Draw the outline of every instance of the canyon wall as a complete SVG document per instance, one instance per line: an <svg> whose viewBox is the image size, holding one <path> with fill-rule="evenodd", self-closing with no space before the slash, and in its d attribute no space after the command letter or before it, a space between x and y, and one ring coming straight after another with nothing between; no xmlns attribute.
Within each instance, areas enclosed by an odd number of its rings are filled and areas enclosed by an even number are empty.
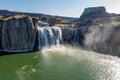
<svg viewBox="0 0 120 80"><path fill-rule="evenodd" d="M37 23L39 22L38 18L29 17L24 15L19 15L13 16L7 17L9 16L0 16L0 52L26 52L31 51L42 50L44 46L45 47L50 47L53 45L57 45L61 44L66 45L68 44L74 46L82 47L86 49L90 49L97 52L114 55L120 57L120 16L116 15L108 14L105 9L106 8L99 7L97 8L90 8L86 9L82 16L80 17L79 21L75 22L74 21L75 25L74 27L67 26L69 27L63 27L65 26L59 27L42 27ZM93 15L95 14L99 13L98 14L100 15Z"/></svg>
<svg viewBox="0 0 120 80"><path fill-rule="evenodd" d="M49 47L55 45L63 44L62 34L62 30L60 28L56 27L41 27L39 24L39 19L37 18L35 18L23 15L16 15L14 16L0 16L0 52L26 52L31 51L42 50L44 46L45 47Z"/></svg>
<svg viewBox="0 0 120 80"><path fill-rule="evenodd" d="M101 53L109 54L113 55L118 56L120 57L120 16L115 14L111 14L107 13L104 7L91 7L93 8L88 8L84 11L82 16L80 18L78 23L78 27L82 27L86 28L86 30L83 36L84 36L83 42L84 46L84 48L87 48L95 51Z"/></svg>
<svg viewBox="0 0 120 80"><path fill-rule="evenodd" d="M34 49L36 40L37 28L37 19L29 17L22 15L15 15L17 16L5 17L6 16L1 17L0 22L0 51L11 52L21 52L32 51Z"/></svg>
<svg viewBox="0 0 120 80"><path fill-rule="evenodd" d="M85 37L84 40L84 45L85 47L98 52L108 54L120 56L119 52L120 54L120 26L116 26L112 25L113 26L109 25L105 25L103 26L92 26L88 28L87 32L84 37Z"/></svg>

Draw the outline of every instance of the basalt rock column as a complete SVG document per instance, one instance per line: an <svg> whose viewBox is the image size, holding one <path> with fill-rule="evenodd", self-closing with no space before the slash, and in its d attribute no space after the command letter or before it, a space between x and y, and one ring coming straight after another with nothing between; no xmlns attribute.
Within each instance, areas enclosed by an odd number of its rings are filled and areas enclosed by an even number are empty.
<svg viewBox="0 0 120 80"><path fill-rule="evenodd" d="M36 39L37 27L37 19L25 16L26 15L17 15L12 17L2 18L0 21L0 45L1 43L0 49L1 51L10 52L22 52L29 51L33 50L33 49L35 46Z"/></svg>

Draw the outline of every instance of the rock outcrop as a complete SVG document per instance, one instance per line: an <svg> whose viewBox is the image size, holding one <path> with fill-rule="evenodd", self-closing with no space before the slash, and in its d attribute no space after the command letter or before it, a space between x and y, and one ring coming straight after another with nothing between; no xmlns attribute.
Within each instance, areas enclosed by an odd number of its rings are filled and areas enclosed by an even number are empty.
<svg viewBox="0 0 120 80"><path fill-rule="evenodd" d="M78 28L62 28L62 32L64 44L65 46L67 44L75 46L83 46L84 44L83 45L84 41L83 42L84 38L84 34L86 33L87 29L87 27L80 27Z"/></svg>
<svg viewBox="0 0 120 80"><path fill-rule="evenodd" d="M90 49L98 52L103 53L119 56L120 57L120 30L120 16L116 15L112 15L106 12L105 8L103 7L93 7L91 8L86 8L79 20L78 25L78 27L82 27L86 28L86 32L84 34L84 43L83 43L85 48L89 48Z"/></svg>
<svg viewBox="0 0 120 80"><path fill-rule="evenodd" d="M0 51L11 52L21 52L32 51L34 49L36 41L37 27L37 19L25 16L26 15L15 15L17 16L5 17L1 17L0 22Z"/></svg>
<svg viewBox="0 0 120 80"><path fill-rule="evenodd" d="M110 25L111 24L107 24L103 26L92 26L88 28L88 32L85 34L85 38L84 43L86 47L92 50L102 53L110 54L120 56L119 52L120 54L120 26Z"/></svg>
<svg viewBox="0 0 120 80"><path fill-rule="evenodd" d="M85 8L85 9L81 16L80 15L80 20L93 19L105 17L109 17L111 15L107 13L105 7L88 7L90 8Z"/></svg>
<svg viewBox="0 0 120 80"><path fill-rule="evenodd" d="M63 36L64 44L73 44L74 33L74 29L67 28L63 28L62 31Z"/></svg>

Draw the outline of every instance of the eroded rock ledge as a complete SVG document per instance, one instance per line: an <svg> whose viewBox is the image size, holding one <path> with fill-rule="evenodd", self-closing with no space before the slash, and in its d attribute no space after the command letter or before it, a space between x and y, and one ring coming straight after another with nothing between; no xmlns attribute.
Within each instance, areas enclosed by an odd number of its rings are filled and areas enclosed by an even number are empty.
<svg viewBox="0 0 120 80"><path fill-rule="evenodd" d="M32 51L34 49L36 40L37 26L37 19L23 15L18 15L9 17L5 16L1 16L0 19L0 51L11 52L21 52Z"/></svg>

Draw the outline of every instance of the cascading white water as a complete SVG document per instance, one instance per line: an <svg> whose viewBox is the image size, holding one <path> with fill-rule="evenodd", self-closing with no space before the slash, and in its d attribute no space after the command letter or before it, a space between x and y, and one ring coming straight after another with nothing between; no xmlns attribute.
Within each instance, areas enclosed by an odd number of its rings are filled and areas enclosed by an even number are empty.
<svg viewBox="0 0 120 80"><path fill-rule="evenodd" d="M48 47L54 45L60 45L58 44L62 43L62 32L60 28L56 27L41 27L43 28L39 27L38 30L38 44L39 42L38 49L40 50L44 47Z"/></svg>

